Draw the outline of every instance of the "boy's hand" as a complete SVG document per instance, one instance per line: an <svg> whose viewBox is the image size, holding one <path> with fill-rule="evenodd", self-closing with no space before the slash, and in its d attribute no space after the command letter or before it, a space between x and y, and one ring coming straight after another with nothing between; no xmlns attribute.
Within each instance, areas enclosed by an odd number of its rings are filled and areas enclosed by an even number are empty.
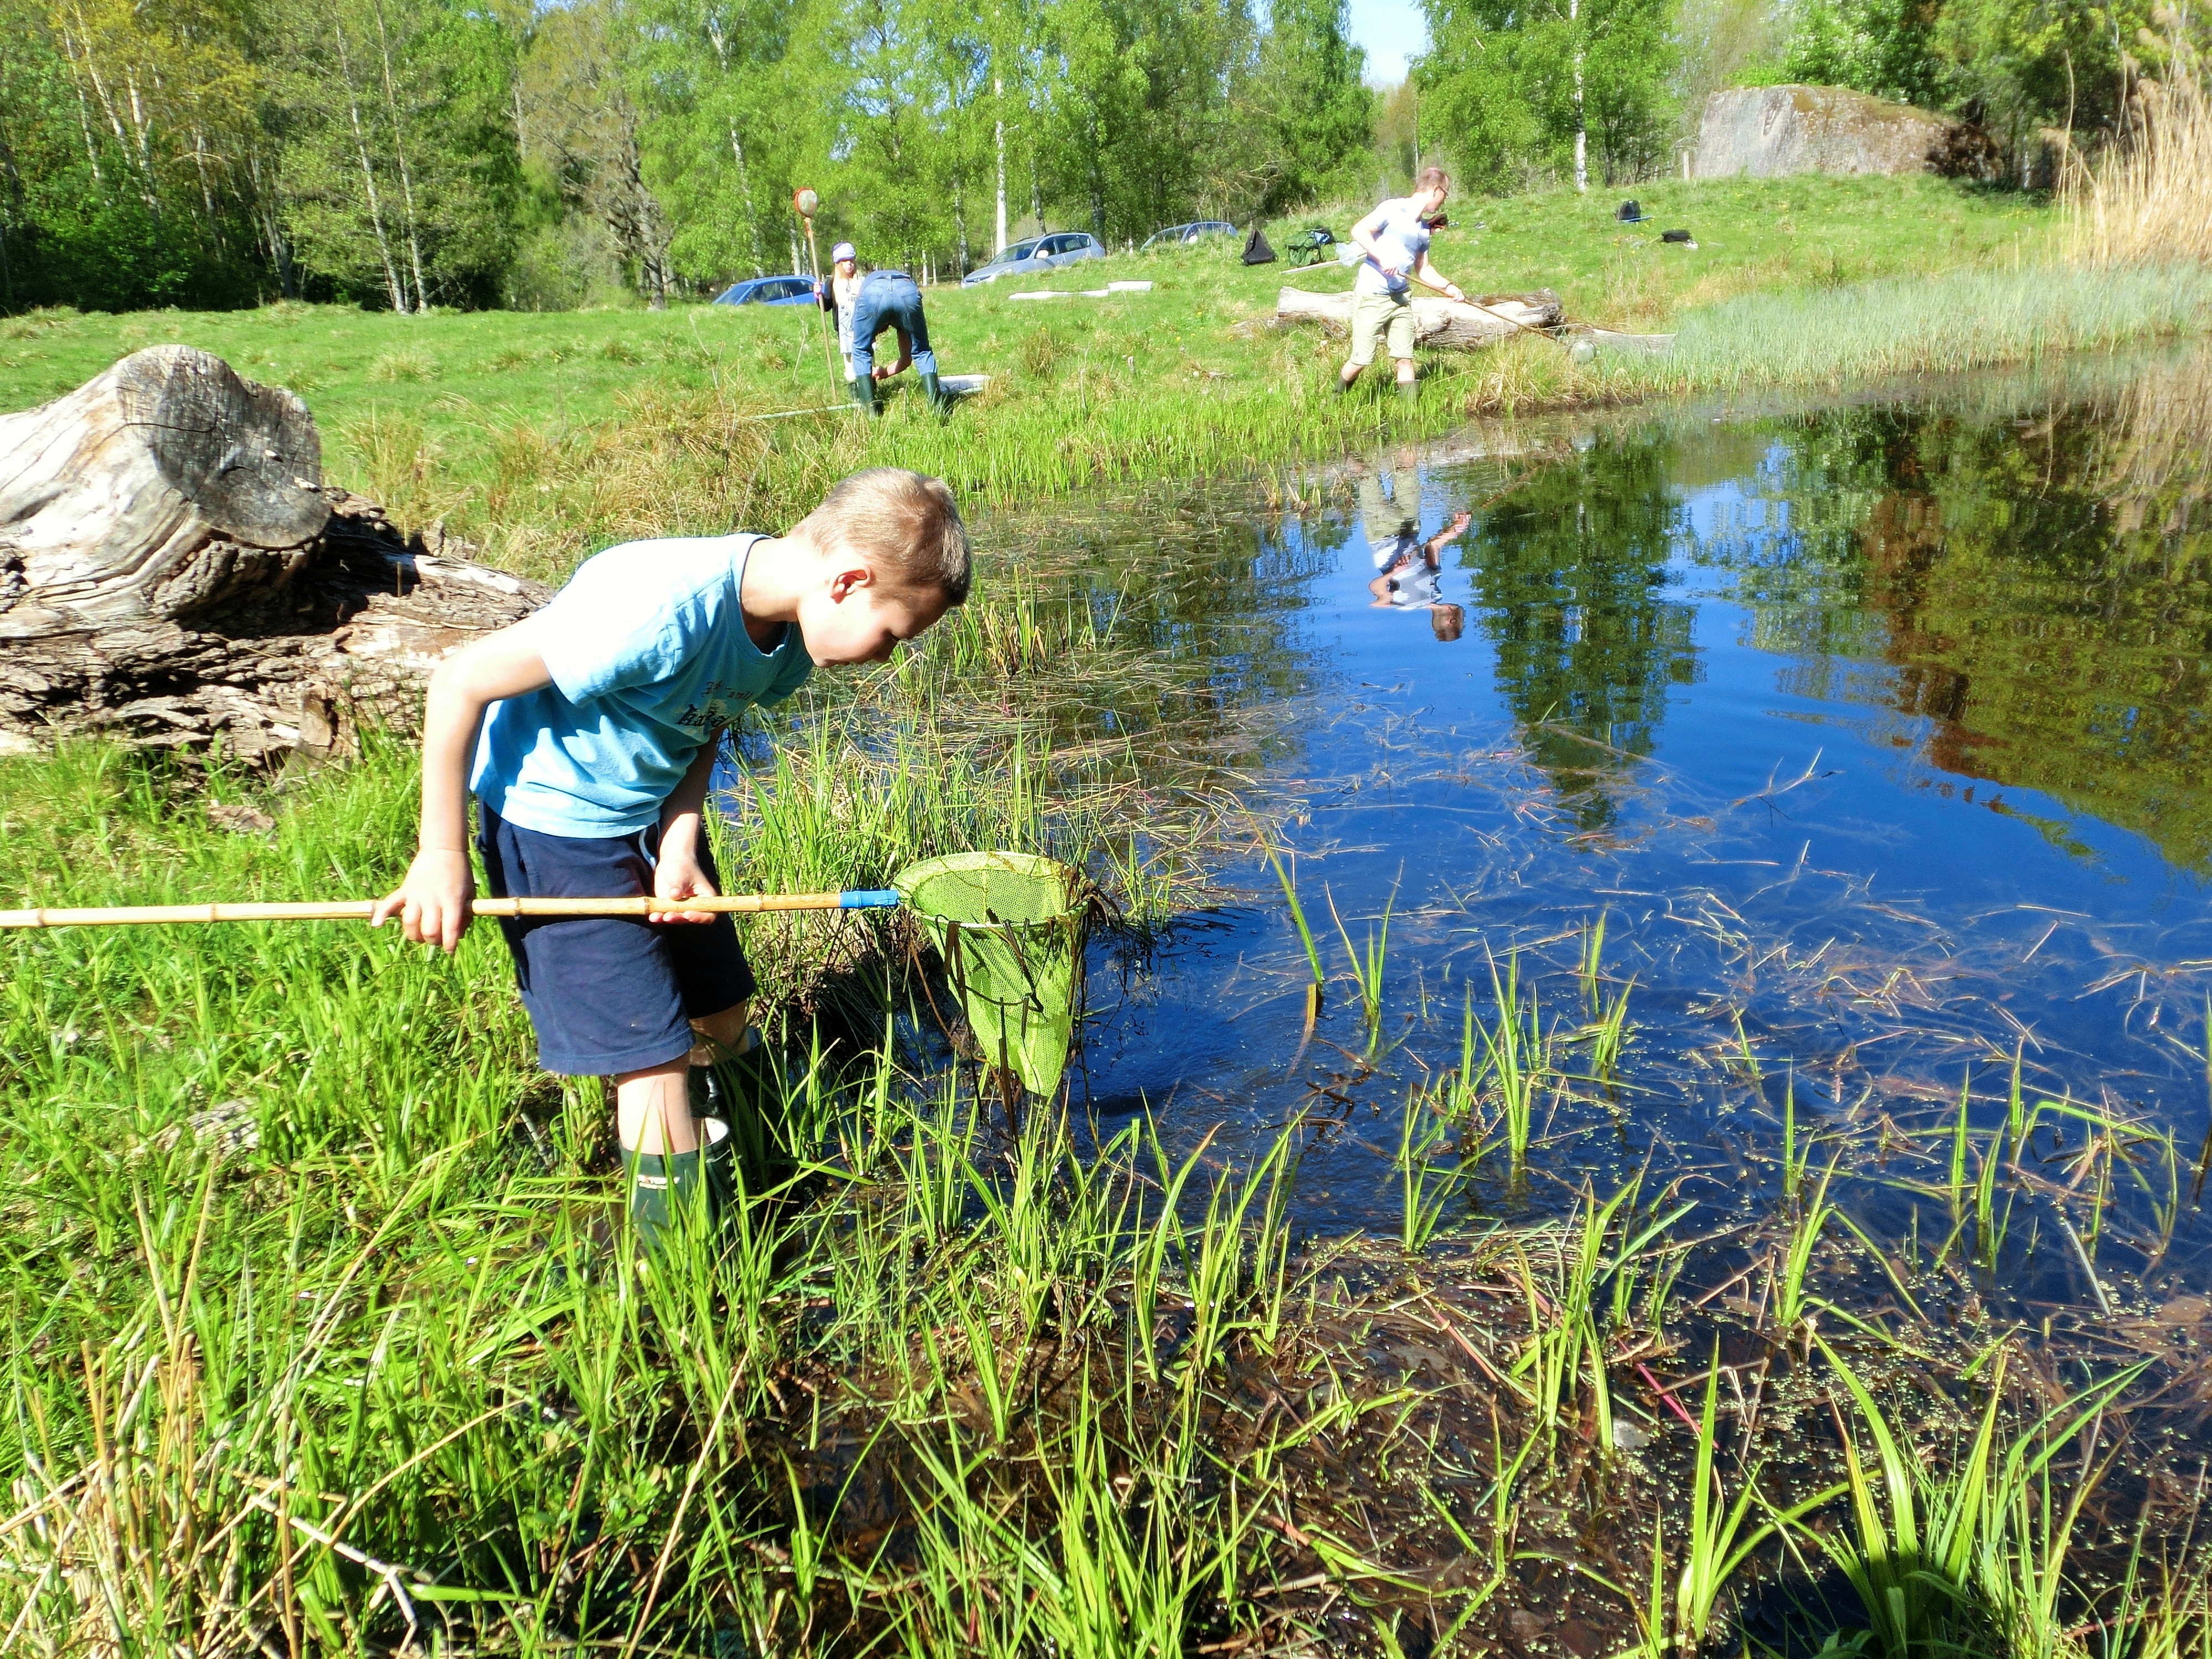
<svg viewBox="0 0 2212 1659"><path fill-rule="evenodd" d="M665 901L678 902L720 897L718 888L706 875L691 848L672 846L672 836L664 842L655 869L654 896ZM715 919L714 913L696 912L682 914L655 914L648 919L656 923L710 923Z"/></svg>
<svg viewBox="0 0 2212 1659"><path fill-rule="evenodd" d="M404 935L409 941L438 945L449 954L454 951L471 918L471 903L474 892L473 875L467 853L446 849L425 849L417 853L401 886L380 902L372 912L371 925L380 927L395 914L401 915Z"/></svg>

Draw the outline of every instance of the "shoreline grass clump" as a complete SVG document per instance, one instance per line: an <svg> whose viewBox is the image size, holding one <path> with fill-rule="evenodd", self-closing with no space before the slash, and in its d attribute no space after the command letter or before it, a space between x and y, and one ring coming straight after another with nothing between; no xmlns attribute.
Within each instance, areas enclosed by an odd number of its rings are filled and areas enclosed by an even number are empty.
<svg viewBox="0 0 2212 1659"><path fill-rule="evenodd" d="M2013 270L1960 270L1928 277L1893 278L1852 288L1746 296L1684 317L1670 352L1662 356L1603 359L1595 384L1607 396L1679 394L1787 385L1841 386L1964 373L1974 369L2142 343L2197 331L2212 304L2212 276L2197 266L2178 263L2100 270L2068 264L2029 264Z"/></svg>

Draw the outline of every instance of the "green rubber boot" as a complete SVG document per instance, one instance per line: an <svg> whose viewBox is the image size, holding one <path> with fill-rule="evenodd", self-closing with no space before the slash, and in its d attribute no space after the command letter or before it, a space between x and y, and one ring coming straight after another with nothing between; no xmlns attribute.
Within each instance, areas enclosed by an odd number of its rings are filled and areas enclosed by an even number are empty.
<svg viewBox="0 0 2212 1659"><path fill-rule="evenodd" d="M881 407L875 395L872 376L857 376L850 384L853 398L861 410L872 416L880 414Z"/></svg>
<svg viewBox="0 0 2212 1659"><path fill-rule="evenodd" d="M942 389L938 374L935 370L919 371L920 381L932 409L940 414L947 412L952 408L955 399Z"/></svg>
<svg viewBox="0 0 2212 1659"><path fill-rule="evenodd" d="M687 1083L690 1106L701 1144L711 1210L717 1221L730 1210L738 1195L736 1149L726 1091L714 1067L694 1066L688 1072Z"/></svg>
<svg viewBox="0 0 2212 1659"><path fill-rule="evenodd" d="M622 1154L629 1213L636 1230L641 1256L649 1260L680 1238L686 1228L703 1232L713 1226L714 1209L704 1156L699 1152L659 1155L625 1151Z"/></svg>

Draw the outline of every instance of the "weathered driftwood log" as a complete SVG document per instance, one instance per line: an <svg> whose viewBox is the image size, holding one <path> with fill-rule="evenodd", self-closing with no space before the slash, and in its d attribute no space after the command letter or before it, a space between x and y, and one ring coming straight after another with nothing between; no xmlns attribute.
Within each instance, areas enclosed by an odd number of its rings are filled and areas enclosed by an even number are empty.
<svg viewBox="0 0 2212 1659"><path fill-rule="evenodd" d="M246 381L210 354L173 345L140 351L52 404L0 418L0 750L40 747L58 736L100 729L150 745L215 747L253 758L349 747L362 719L405 730L417 718L420 685L436 660L462 641L520 619L545 599L545 589L468 561L465 544L401 536L374 503L321 483L319 436L307 408L294 393Z"/></svg>
<svg viewBox="0 0 2212 1659"><path fill-rule="evenodd" d="M1412 301L1417 338L1425 345L1464 348L1482 347L1527 329L1548 330L1564 322L1564 308L1558 295L1547 289L1532 294L1477 295L1478 304L1463 304L1436 295L1417 295ZM1350 293L1316 294L1285 286L1279 291L1277 319L1288 322L1318 322L1333 332L1349 332L1352 296Z"/></svg>

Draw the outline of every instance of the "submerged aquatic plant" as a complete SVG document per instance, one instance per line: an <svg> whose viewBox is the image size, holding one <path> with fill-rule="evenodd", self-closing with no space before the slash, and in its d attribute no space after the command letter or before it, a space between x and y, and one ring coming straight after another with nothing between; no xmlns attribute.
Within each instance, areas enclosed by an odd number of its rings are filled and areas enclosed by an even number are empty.
<svg viewBox="0 0 2212 1659"><path fill-rule="evenodd" d="M1468 1172L1463 1162L1449 1168L1439 1168L1437 1155L1450 1137L1451 1121L1449 1113L1433 1110L1430 1091L1418 1087L1408 1091L1402 1111L1401 1135L1395 1160L1401 1188L1400 1247L1409 1255L1426 1250L1443 1225L1447 1206L1465 1184Z"/></svg>

